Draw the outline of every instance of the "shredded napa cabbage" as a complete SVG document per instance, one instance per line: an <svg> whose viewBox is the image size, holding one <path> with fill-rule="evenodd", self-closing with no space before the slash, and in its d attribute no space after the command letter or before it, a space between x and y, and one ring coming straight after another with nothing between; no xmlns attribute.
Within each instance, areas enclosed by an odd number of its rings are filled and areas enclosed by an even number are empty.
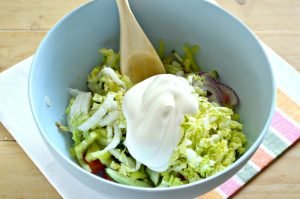
<svg viewBox="0 0 300 199"><path fill-rule="evenodd" d="M170 186L175 186L180 184L184 184L208 177L222 170L226 167L234 162L245 150L246 138L242 131L242 125L236 121L232 120L233 112L230 108L222 107L214 103L209 102L206 97L199 96L199 112L194 115L186 115L182 125L184 134L182 139L178 146L174 152L170 162L170 166L168 170L162 173L164 183L168 184Z"/></svg>
<svg viewBox="0 0 300 199"><path fill-rule="evenodd" d="M182 131L182 137L170 160L170 166L166 171L159 173L152 171L133 158L128 151L124 142L126 135L126 120L122 112L122 101L124 95L133 85L127 76L122 75L120 71L120 55L111 49L100 49L103 59L102 64L92 69L87 81L88 92L75 89L69 89L71 97L66 111L67 125L56 123L57 127L64 132L68 131L72 133L73 146L70 151L82 168L91 171L89 164L97 159L108 168L113 170L112 174L117 174L116 181L137 186L142 185L161 187L177 186L200 180L219 172L234 162L245 150L246 141L242 124L238 122L239 116L230 109L209 101L207 97L207 92L201 89L204 78L196 74L200 70L194 55L200 50L198 45L183 47L183 56L175 51L166 56L164 43L160 42L158 53L164 64L165 68L168 73L185 77L194 88L199 101L199 112L193 115L185 115L184 120L181 125Z"/></svg>

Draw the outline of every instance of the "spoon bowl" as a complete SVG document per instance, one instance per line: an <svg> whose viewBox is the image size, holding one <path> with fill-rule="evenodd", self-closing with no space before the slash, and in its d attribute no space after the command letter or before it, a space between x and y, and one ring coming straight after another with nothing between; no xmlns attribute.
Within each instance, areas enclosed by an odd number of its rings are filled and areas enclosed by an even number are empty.
<svg viewBox="0 0 300 199"><path fill-rule="evenodd" d="M116 0L119 12L121 32L120 33L120 43L121 65L121 72L129 77L133 83L137 83L145 79L154 75L165 73L164 67L160 59L152 45L135 18L129 7L128 0Z"/></svg>

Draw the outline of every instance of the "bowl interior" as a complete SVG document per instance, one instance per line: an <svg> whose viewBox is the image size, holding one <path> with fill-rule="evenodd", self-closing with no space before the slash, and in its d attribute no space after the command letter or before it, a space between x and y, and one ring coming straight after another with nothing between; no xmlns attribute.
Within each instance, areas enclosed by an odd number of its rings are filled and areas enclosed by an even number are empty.
<svg viewBox="0 0 300 199"><path fill-rule="evenodd" d="M193 0L150 0L131 0L130 4L137 19L154 46L157 46L160 39L164 40L168 50L175 49L180 50L185 43L194 44L200 44L201 50L197 58L203 71L216 69L219 73L222 81L232 87L240 97L240 104L238 111L244 124L244 131L248 138L248 150L260 135L269 117L273 102L274 90L273 81L269 65L261 48L247 29L229 15L205 1ZM55 122L64 120L64 113L69 100L68 88L86 89L85 84L89 71L102 61L97 50L104 47L118 50L119 44L119 26L117 9L114 1L108 0L102 0L90 3L69 15L57 24L48 34L41 45L36 55L30 76L30 100L36 121L42 133L50 145L66 157L70 158L69 149L72 144L70 134L58 133ZM51 106L49 106L49 98Z"/></svg>

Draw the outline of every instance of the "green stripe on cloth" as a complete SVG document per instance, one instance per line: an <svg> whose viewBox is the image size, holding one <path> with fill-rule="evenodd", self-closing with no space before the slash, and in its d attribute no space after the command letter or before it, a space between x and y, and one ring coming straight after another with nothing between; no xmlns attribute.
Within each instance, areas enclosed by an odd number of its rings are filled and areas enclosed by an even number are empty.
<svg viewBox="0 0 300 199"><path fill-rule="evenodd" d="M270 130L269 130L264 139L262 143L262 145L268 149L270 151L276 156L280 155L287 147L288 149L288 144L286 143L273 132Z"/></svg>
<svg viewBox="0 0 300 199"><path fill-rule="evenodd" d="M249 181L252 178L259 172L253 168L255 167L251 166L248 162L236 175L245 183Z"/></svg>

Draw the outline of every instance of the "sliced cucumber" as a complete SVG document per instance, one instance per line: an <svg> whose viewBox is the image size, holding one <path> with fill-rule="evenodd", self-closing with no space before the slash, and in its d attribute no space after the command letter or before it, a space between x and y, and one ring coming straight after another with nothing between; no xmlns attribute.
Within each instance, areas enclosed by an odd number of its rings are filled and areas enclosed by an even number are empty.
<svg viewBox="0 0 300 199"><path fill-rule="evenodd" d="M151 185L145 182L139 180L135 180L121 174L109 168L106 168L106 172L110 178L111 178L115 181L121 184L129 185L133 186L144 187L151 187Z"/></svg>
<svg viewBox="0 0 300 199"><path fill-rule="evenodd" d="M213 78L216 79L220 78L219 77L219 75L217 71L215 70L208 72L208 75Z"/></svg>
<svg viewBox="0 0 300 199"><path fill-rule="evenodd" d="M133 159L129 157L128 157L118 149L113 149L109 151L111 152L110 153L118 160L122 163L131 168L135 168L135 163Z"/></svg>
<svg viewBox="0 0 300 199"><path fill-rule="evenodd" d="M152 170L148 168L147 167L146 172L149 176L154 185L157 186L159 182L160 176L160 174L159 173Z"/></svg>

